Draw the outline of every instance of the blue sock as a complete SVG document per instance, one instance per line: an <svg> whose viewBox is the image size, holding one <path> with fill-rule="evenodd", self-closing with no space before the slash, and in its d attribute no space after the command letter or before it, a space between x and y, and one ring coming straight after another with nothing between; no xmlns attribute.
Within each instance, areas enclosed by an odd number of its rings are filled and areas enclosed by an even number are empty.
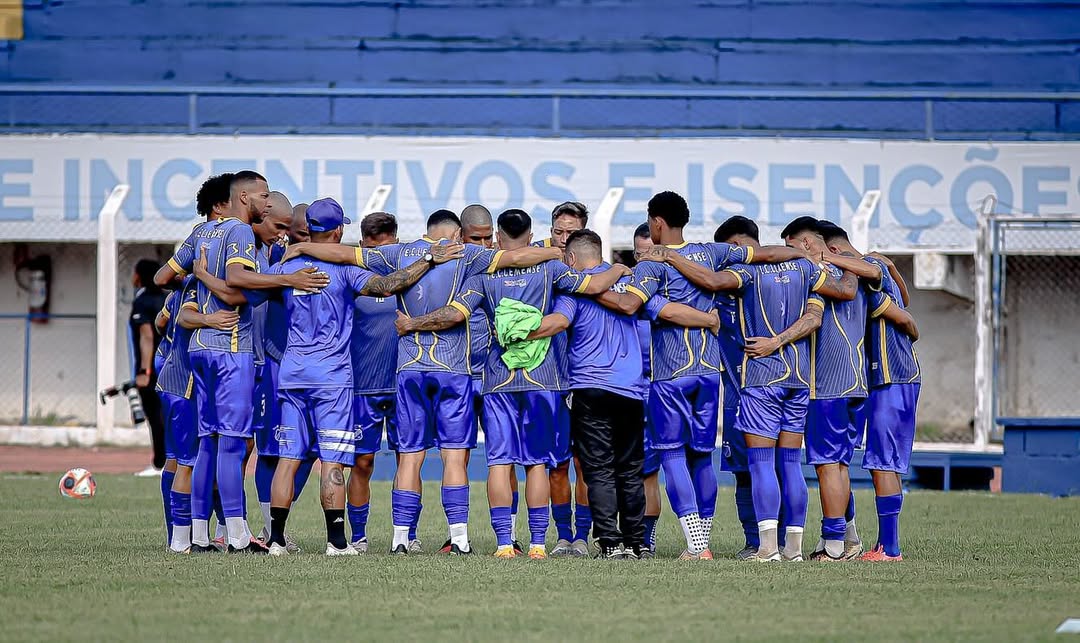
<svg viewBox="0 0 1080 643"><path fill-rule="evenodd" d="M468 522L469 509L469 485L467 485L449 487L445 486L441 490L442 502L448 525L459 524L463 524Z"/></svg>
<svg viewBox="0 0 1080 643"><path fill-rule="evenodd" d="M420 510L420 494L416 492L408 491L395 490L392 491L391 505L392 503L392 523L396 527L412 526ZM409 539L413 538L411 530Z"/></svg>
<svg viewBox="0 0 1080 643"><path fill-rule="evenodd" d="M511 534L511 507L490 507L489 511L491 524L497 539L497 545L501 547L512 545Z"/></svg>
<svg viewBox="0 0 1080 643"><path fill-rule="evenodd" d="M646 515L644 518L645 534L644 546L650 549L655 549L655 531L659 516L650 516Z"/></svg>
<svg viewBox="0 0 1080 643"><path fill-rule="evenodd" d="M662 466L666 482L666 490L672 510L680 518L698 511L696 494L687 463L685 451L681 448L665 450L661 451Z"/></svg>
<svg viewBox="0 0 1080 643"><path fill-rule="evenodd" d="M254 476L255 485L259 503L269 503L271 500L271 490L274 473L278 461L278 457L268 456L258 456Z"/></svg>
<svg viewBox="0 0 1080 643"><path fill-rule="evenodd" d="M592 516L590 507L588 505L576 504L575 509L575 523L576 531L574 540L581 540L588 541L592 526Z"/></svg>
<svg viewBox="0 0 1080 643"><path fill-rule="evenodd" d="M710 519L714 517L718 490L718 484L715 469L712 463L712 454L689 450L687 456L688 465L693 482L696 495L699 516L703 519Z"/></svg>
<svg viewBox="0 0 1080 643"><path fill-rule="evenodd" d="M301 462L294 477L294 493L293 502L297 501L309 478L315 461L314 459L308 459Z"/></svg>
<svg viewBox="0 0 1080 643"><path fill-rule="evenodd" d="M782 504L785 508L785 527L805 527L808 502L808 489L801 465L801 449L791 448L779 448L781 463L781 483L783 498Z"/></svg>
<svg viewBox="0 0 1080 643"><path fill-rule="evenodd" d="M173 525L171 505L171 488L175 475L175 471L162 470L161 475L160 487L163 504L165 522L167 530L167 534L168 542L171 542Z"/></svg>
<svg viewBox="0 0 1080 643"><path fill-rule="evenodd" d="M551 504L551 511L552 519L556 526L558 539L569 541L573 541L572 516L572 509L570 503L563 503L561 504Z"/></svg>
<svg viewBox="0 0 1080 643"><path fill-rule="evenodd" d="M845 515L845 520L848 522L854 522L856 515L856 509L855 498L853 492L849 495L849 501Z"/></svg>
<svg viewBox="0 0 1080 643"><path fill-rule="evenodd" d="M752 484L752 497L755 516L758 521L771 520L778 520L780 507L780 485L776 475L775 462L775 449L771 447L751 447L747 449ZM778 533L784 532L778 529Z"/></svg>
<svg viewBox="0 0 1080 643"><path fill-rule="evenodd" d="M821 536L823 540L830 541L843 541L846 530L846 520L842 517L837 517L833 518L823 518L822 523Z"/></svg>
<svg viewBox="0 0 1080 643"><path fill-rule="evenodd" d="M421 514L423 510L423 505L419 501L419 494L417 494L417 505L413 519L409 527L410 527L408 537L410 541L417 539L418 524L419 524Z"/></svg>
<svg viewBox="0 0 1080 643"><path fill-rule="evenodd" d="M198 452L192 473L192 491L191 496L192 518L198 520L209 520L213 510L218 510L219 520L224 524L224 519L220 511L220 500L214 487L217 453L217 440L212 437L204 437L199 440Z"/></svg>
<svg viewBox="0 0 1080 643"><path fill-rule="evenodd" d="M217 477L218 487L220 493L223 512L226 519L243 517L244 510L243 460L246 453L246 439L238 437L220 435L218 439Z"/></svg>
<svg viewBox="0 0 1080 643"><path fill-rule="evenodd" d="M192 495L174 491L170 491L171 500L172 520L175 527L190 527L192 518Z"/></svg>
<svg viewBox="0 0 1080 643"><path fill-rule="evenodd" d="M902 510L903 498L902 493L897 495L876 497L876 505L878 516L879 529L878 534L878 543L883 546L886 554L890 556L899 556L901 552L899 540L899 516Z"/></svg>
<svg viewBox="0 0 1080 643"><path fill-rule="evenodd" d="M736 483L735 500L738 518L743 528L746 545L755 548L759 546L759 534L754 509L750 472L735 472Z"/></svg>
<svg viewBox="0 0 1080 643"><path fill-rule="evenodd" d="M527 509L528 513L528 521L530 533L530 541L531 545L545 546L546 534L549 523L549 516L547 507L542 506L540 507L530 507Z"/></svg>
<svg viewBox="0 0 1080 643"><path fill-rule="evenodd" d="M513 491L512 494L511 510L511 514L516 516L518 512L519 504L519 491Z"/></svg>
<svg viewBox="0 0 1080 643"><path fill-rule="evenodd" d="M347 502L347 513L352 535L351 542L356 542L366 538L366 527L368 520L370 505L369 503L359 506Z"/></svg>

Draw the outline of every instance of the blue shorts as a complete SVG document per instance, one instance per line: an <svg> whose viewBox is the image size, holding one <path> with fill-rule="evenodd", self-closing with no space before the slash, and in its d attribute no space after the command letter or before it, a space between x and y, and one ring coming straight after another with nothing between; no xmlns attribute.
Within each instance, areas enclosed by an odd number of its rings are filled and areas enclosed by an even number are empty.
<svg viewBox="0 0 1080 643"><path fill-rule="evenodd" d="M720 392L719 374L703 376L689 376L670 380L653 382L650 389L648 407L648 441L653 449L662 450L686 447L702 452L711 452L716 448L718 404Z"/></svg>
<svg viewBox="0 0 1080 643"><path fill-rule="evenodd" d="M396 395L391 393L361 394L353 394L352 420L355 432L355 451L356 455L376 453L381 449L384 426L389 450L397 452L398 448L396 405Z"/></svg>
<svg viewBox="0 0 1080 643"><path fill-rule="evenodd" d="M802 434L805 429L809 393L807 389L798 389L775 386L766 387L749 387L741 390L739 409L735 424L738 431L776 440L781 432L785 432Z"/></svg>
<svg viewBox="0 0 1080 643"><path fill-rule="evenodd" d="M280 457L295 460L306 460L315 455L324 462L335 463L350 467L354 464L355 434L352 428L351 413L352 390L347 388L328 389L288 389L279 391L281 414L281 425L277 432Z"/></svg>
<svg viewBox="0 0 1080 643"><path fill-rule="evenodd" d="M267 357L264 363L256 366L255 372L254 407L254 415L253 424L255 441L258 455L262 456L275 457L279 456L278 443L276 435L277 428L280 424L280 405L277 394L278 375L280 364L276 361Z"/></svg>
<svg viewBox="0 0 1080 643"><path fill-rule="evenodd" d="M645 411L645 415L643 424L645 433L643 443L644 448L643 475L647 477L658 472L661 467L661 453L652 448L649 439L649 416L648 412L649 394L649 387L646 387L645 393L643 397L643 404Z"/></svg>
<svg viewBox="0 0 1080 643"><path fill-rule="evenodd" d="M865 398L838 398L809 400L805 436L807 465L840 464L849 465L852 459L859 430L865 410Z"/></svg>
<svg viewBox="0 0 1080 643"><path fill-rule="evenodd" d="M166 438L166 454L167 458L176 460L178 464L188 467L193 466L198 451L198 437L195 408L195 402L191 399L165 392L158 392L161 400L162 415Z"/></svg>
<svg viewBox="0 0 1080 643"><path fill-rule="evenodd" d="M725 395L725 404L722 417L722 430L721 471L734 472L749 472L747 449L744 436L736 429L736 419L738 415L738 395L733 399L734 405L727 405L728 400Z"/></svg>
<svg viewBox="0 0 1080 643"><path fill-rule="evenodd" d="M920 384L892 384L870 390L867 415L866 449L863 461L863 469L889 471L904 474L908 472L916 428L916 413Z"/></svg>
<svg viewBox="0 0 1080 643"><path fill-rule="evenodd" d="M254 377L253 353L234 353L206 350L199 350L190 352L191 367L193 372L198 413L198 436L220 435L245 438L253 438L253 405L252 401Z"/></svg>
<svg viewBox="0 0 1080 643"><path fill-rule="evenodd" d="M488 466L512 464L527 466L542 465L553 468L559 464L556 460L555 453L559 407L565 408L565 393L550 391L526 391L526 392L492 393L484 396L485 446Z"/></svg>
<svg viewBox="0 0 1080 643"><path fill-rule="evenodd" d="M474 414L473 381L469 375L442 372L402 371L397 374L397 407L396 412L398 432L399 451L403 453L419 452L435 447L442 449L473 449L477 444L477 422Z"/></svg>
<svg viewBox="0 0 1080 643"><path fill-rule="evenodd" d="M557 465L569 462L572 456L572 443L570 423L570 393L564 392L559 394L561 396L556 415L555 436L555 446L553 450L553 457Z"/></svg>

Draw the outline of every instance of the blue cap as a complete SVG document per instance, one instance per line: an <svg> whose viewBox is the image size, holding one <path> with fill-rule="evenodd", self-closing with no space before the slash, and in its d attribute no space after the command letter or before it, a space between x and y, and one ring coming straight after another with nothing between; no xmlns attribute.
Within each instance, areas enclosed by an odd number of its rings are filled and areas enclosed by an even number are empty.
<svg viewBox="0 0 1080 643"><path fill-rule="evenodd" d="M310 232L318 233L332 231L345 224L352 223L349 219L345 217L342 207L332 198L322 198L309 205L306 212L306 220Z"/></svg>

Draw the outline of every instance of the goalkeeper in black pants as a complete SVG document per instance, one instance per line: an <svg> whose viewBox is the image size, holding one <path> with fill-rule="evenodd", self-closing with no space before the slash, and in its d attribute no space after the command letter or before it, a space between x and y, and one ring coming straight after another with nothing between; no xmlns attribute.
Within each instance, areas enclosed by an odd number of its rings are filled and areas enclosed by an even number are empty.
<svg viewBox="0 0 1080 643"><path fill-rule="evenodd" d="M134 367L134 378L150 429L153 449L152 466L139 474L147 476L160 474L166 463L166 446L159 399L155 390L156 374L154 367L154 357L162 338L155 324L155 319L165 304L165 293L154 284L154 276L160 265L151 259L143 259L137 262L132 279L135 292L129 323L129 347Z"/></svg>

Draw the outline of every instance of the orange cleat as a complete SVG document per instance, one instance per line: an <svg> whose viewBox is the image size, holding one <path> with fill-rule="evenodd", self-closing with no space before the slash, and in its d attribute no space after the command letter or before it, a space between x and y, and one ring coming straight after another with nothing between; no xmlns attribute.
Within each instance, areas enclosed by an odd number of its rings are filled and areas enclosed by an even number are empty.
<svg viewBox="0 0 1080 643"><path fill-rule="evenodd" d="M891 556L886 553L882 545L878 544L872 549L861 556L860 560L870 562L903 562L903 555Z"/></svg>
<svg viewBox="0 0 1080 643"><path fill-rule="evenodd" d="M494 555L494 557L501 559L512 559L518 556L517 554L512 546L503 546L498 548Z"/></svg>

